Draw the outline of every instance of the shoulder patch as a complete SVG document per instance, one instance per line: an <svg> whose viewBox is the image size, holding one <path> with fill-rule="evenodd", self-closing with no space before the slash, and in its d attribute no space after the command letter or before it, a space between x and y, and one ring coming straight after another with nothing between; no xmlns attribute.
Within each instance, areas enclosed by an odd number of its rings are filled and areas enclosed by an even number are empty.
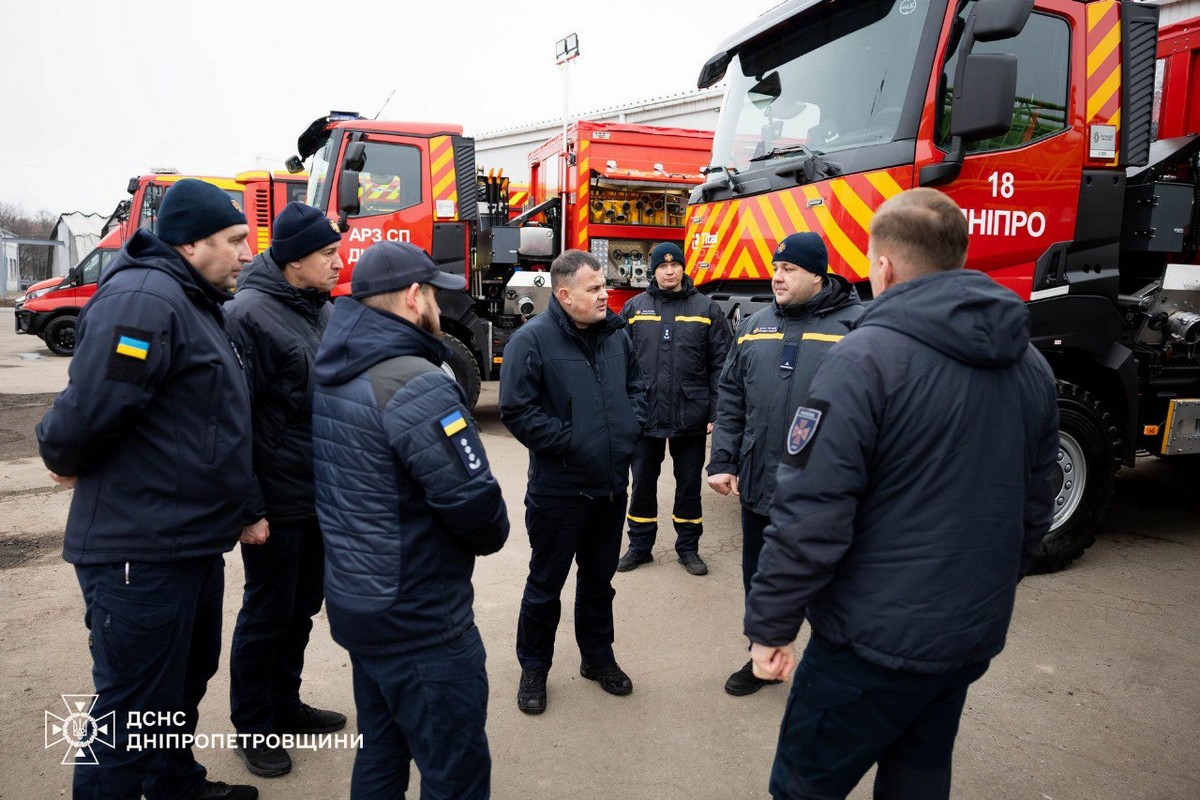
<svg viewBox="0 0 1200 800"><path fill-rule="evenodd" d="M437 420L437 424L447 444L457 457L463 468L467 477L471 477L483 470L486 465L482 443L476 431L468 422L466 414L461 410L457 410Z"/></svg>
<svg viewBox="0 0 1200 800"><path fill-rule="evenodd" d="M106 378L113 380L138 384L142 383L147 372L147 363L152 349L153 335L151 331L124 326L117 326L113 334L113 342L107 359Z"/></svg>
<svg viewBox="0 0 1200 800"><path fill-rule="evenodd" d="M822 414L821 410L801 406L796 411L788 433L786 445L788 454L794 456L800 454L812 440L817 430Z"/></svg>

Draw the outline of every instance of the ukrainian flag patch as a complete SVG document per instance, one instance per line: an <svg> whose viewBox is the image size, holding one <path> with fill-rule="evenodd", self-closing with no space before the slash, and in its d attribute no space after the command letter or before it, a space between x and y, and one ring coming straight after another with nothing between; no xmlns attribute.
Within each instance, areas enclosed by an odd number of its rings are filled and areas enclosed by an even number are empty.
<svg viewBox="0 0 1200 800"><path fill-rule="evenodd" d="M118 339L115 352L118 354L132 357L143 361L147 358L149 350L149 342L141 339L126 335L122 335Z"/></svg>
<svg viewBox="0 0 1200 800"><path fill-rule="evenodd" d="M117 326L113 332L112 345L107 359L106 378L129 383L141 384L146 380L149 365L154 361L150 357L150 349L155 335L152 331L124 326Z"/></svg>
<svg viewBox="0 0 1200 800"><path fill-rule="evenodd" d="M448 437L452 436L467 427L467 423L465 418L461 411L456 411L451 414L441 419L440 423L445 434Z"/></svg>

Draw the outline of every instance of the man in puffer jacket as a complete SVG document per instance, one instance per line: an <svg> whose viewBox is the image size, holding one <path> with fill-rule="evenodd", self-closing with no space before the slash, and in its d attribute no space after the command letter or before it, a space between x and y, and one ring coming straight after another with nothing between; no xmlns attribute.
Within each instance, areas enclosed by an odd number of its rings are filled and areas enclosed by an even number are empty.
<svg viewBox="0 0 1200 800"><path fill-rule="evenodd" d="M766 680L785 677L795 662L793 643L805 617L813 628L781 729L770 789L775 798L843 798L876 762L875 797L939 799L950 795L952 751L967 690L1004 646L1018 582L1052 519L1058 446L1056 394L1052 370L1029 342L1027 309L1018 296L977 271L963 270L969 230L960 209L947 196L929 188L902 193L883 204L870 224L870 281L877 298L852 333L832 349L813 381L810 394L791 420L764 546L746 605L745 633L751 639L755 673Z"/></svg>
<svg viewBox="0 0 1200 800"><path fill-rule="evenodd" d="M233 633L230 657L231 687L231 721L241 734L322 733L340 730L346 723L346 715L309 706L300 700L301 673L313 618L323 603L323 545L316 517L312 471L312 370L317 348L330 314L329 292L336 284L342 265L338 252L341 237L336 225L316 209L293 201L274 219L272 244L241 274L235 299L227 306L227 329L242 355L251 394L256 484L252 493L250 516L271 534L263 544L242 544L245 584L242 606ZM287 774L293 765L286 749L253 739L243 740L236 750L250 772L266 778Z"/></svg>
<svg viewBox="0 0 1200 800"><path fill-rule="evenodd" d="M739 495L741 503L743 588L747 593L757 566L775 483L775 471L781 455L788 423L807 393L814 374L831 347L844 336L863 311L856 291L843 277L828 273L828 256L824 243L816 233L806 232L788 235L774 252L772 286L775 302L741 321L722 374L708 469L710 487L719 493ZM724 691L735 696L750 695L769 683L754 676L750 661L728 678Z"/></svg>
<svg viewBox="0 0 1200 800"><path fill-rule="evenodd" d="M449 354L441 340L435 288L462 291L464 278L441 272L427 254L410 244L386 242L370 246L356 265L349 298L338 300L316 358L313 433L317 512L326 547L326 602L332 636L351 656L358 724L364 743L355 760L351 788L353 799L404 797L412 759L420 768L422 797L478 800L489 796L491 763L485 731L488 691L484 648L474 621L471 577L476 556L499 551L509 534L508 513L460 387L440 366Z"/></svg>
<svg viewBox="0 0 1200 800"><path fill-rule="evenodd" d="M684 254L676 244L668 242L654 246L650 259L652 278L648 290L628 300L620 315L627 321L640 366L647 379L648 420L633 457L631 498L628 512L629 548L618 562L618 571L627 572L654 560L651 552L657 533L657 482L666 450L670 448L675 480L675 490L672 518L676 535L675 547L679 563L692 575L706 575L709 569L697 551L703 531L701 496L702 476L707 440L715 415L718 381L730 341L728 326L717 304L697 291L691 279L684 272Z"/></svg>

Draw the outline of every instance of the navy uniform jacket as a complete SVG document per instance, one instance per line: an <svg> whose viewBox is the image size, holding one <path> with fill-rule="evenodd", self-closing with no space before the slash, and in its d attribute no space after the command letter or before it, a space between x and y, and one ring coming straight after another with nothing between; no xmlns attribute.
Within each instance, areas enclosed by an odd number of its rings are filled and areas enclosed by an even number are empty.
<svg viewBox="0 0 1200 800"><path fill-rule="evenodd" d="M268 250L259 254L240 276L237 293L225 309L229 334L240 349L251 393L255 474L258 482L250 503L249 522L266 516L270 522L291 522L315 519L314 489L312 475L312 372L317 349L331 312L328 294L314 290L300 290L289 284Z"/></svg>
<svg viewBox="0 0 1200 800"><path fill-rule="evenodd" d="M474 627L472 573L476 556L499 551L509 532L507 510L460 387L440 366L448 351L438 339L396 315L372 309L348 297L338 300L316 357L313 436L317 515L325 543L325 593L332 637L349 651L370 654L409 652L455 639Z"/></svg>
<svg viewBox="0 0 1200 800"><path fill-rule="evenodd" d="M1002 650L1013 607L1016 586L1052 519L1058 439L1054 377L1043 357L1029 344L1027 308L1016 295L975 270L961 270L925 276L890 289L871 305L855 330L834 346L818 373L789 440L756 574L746 603L745 632L752 641L768 645L791 643L806 615L815 633L883 667L934 674L989 660Z"/></svg>
<svg viewBox="0 0 1200 800"><path fill-rule="evenodd" d="M605 320L591 327L584 336L554 297L547 310L522 326L505 346L500 385L500 414L502 422L530 452L528 491L532 495L610 497L626 491L632 457L646 417L644 380L624 320L609 310Z"/></svg>
<svg viewBox="0 0 1200 800"><path fill-rule="evenodd" d="M736 474L742 505L754 512L766 516L775 486L775 473L783 447L784 437L796 407L802 403L817 369L831 347L845 335L864 310L855 289L844 278L831 274L825 287L808 302L782 308L775 302L745 319L739 325L720 379L716 422L713 431L708 474Z"/></svg>
<svg viewBox="0 0 1200 800"><path fill-rule="evenodd" d="M648 417L643 435L660 439L684 435L705 435L707 424L715 419L718 382L729 346L730 336L724 317L716 303L697 291L690 277L684 276L681 290L677 292L662 290L654 280L647 291L630 299L620 313L627 322L641 368L646 377Z"/></svg>
<svg viewBox="0 0 1200 800"><path fill-rule="evenodd" d="M40 452L48 468L61 475L78 477L65 533L64 559L77 564L179 560L229 551L239 536L252 475L249 395L234 348L225 331L221 304L231 296L211 285L171 247L144 229L138 230L102 277L97 291L81 312L69 383L37 428Z"/></svg>

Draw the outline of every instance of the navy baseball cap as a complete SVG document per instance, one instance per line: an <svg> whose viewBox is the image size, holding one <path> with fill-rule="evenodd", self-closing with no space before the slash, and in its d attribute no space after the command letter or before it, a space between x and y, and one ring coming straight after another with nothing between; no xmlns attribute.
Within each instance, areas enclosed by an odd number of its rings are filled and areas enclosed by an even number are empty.
<svg viewBox="0 0 1200 800"><path fill-rule="evenodd" d="M422 283L449 290L460 290L466 287L466 277L441 271L426 252L407 242L379 242L368 247L355 265L351 282L351 296L358 299L381 294L405 290L414 283Z"/></svg>

